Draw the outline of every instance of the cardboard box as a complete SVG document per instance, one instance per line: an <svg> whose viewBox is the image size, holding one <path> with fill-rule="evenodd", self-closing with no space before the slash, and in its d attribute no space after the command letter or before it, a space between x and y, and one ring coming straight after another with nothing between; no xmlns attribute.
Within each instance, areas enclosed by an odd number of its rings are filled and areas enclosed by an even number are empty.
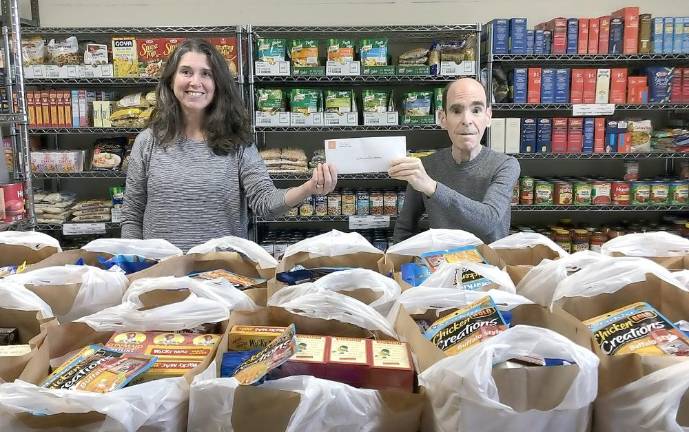
<svg viewBox="0 0 689 432"><path fill-rule="evenodd" d="M639 7L635 6L633 7L625 7L612 13L612 17L621 17L624 23L623 40L623 47L622 54L638 54L639 28Z"/></svg>
<svg viewBox="0 0 689 432"><path fill-rule="evenodd" d="M541 103L541 82L542 68L528 68L528 84L527 103L532 104L537 104Z"/></svg>
<svg viewBox="0 0 689 432"><path fill-rule="evenodd" d="M567 153L582 153L583 135L583 118L568 118L567 143Z"/></svg>
<svg viewBox="0 0 689 432"><path fill-rule="evenodd" d="M506 19L495 19L490 22L492 29L493 44L492 49L493 54L509 54L509 21Z"/></svg>
<svg viewBox="0 0 689 432"><path fill-rule="evenodd" d="M674 54L678 54L682 53L682 45L684 37L684 17L675 17L674 22L673 40L673 44L672 53Z"/></svg>
<svg viewBox="0 0 689 432"><path fill-rule="evenodd" d="M622 18L616 17L612 17L610 21L610 29L609 46L608 50L610 54L623 54L624 32L624 22Z"/></svg>
<svg viewBox="0 0 689 432"><path fill-rule="evenodd" d="M653 17L652 20L652 32L651 36L652 42L652 53L663 53L664 31L664 18L660 17Z"/></svg>
<svg viewBox="0 0 689 432"><path fill-rule="evenodd" d="M545 39L544 29L538 29L534 31L534 54L546 54Z"/></svg>
<svg viewBox="0 0 689 432"><path fill-rule="evenodd" d="M513 71L513 102L515 103L522 104L527 103L527 92L529 77L527 68L515 68Z"/></svg>
<svg viewBox="0 0 689 432"><path fill-rule="evenodd" d="M663 49L662 53L667 54L671 54L673 49L674 39L674 17L664 17L663 34Z"/></svg>
<svg viewBox="0 0 689 432"><path fill-rule="evenodd" d="M520 142L521 132L520 134L521 118L506 118L505 139L505 153L512 154L519 153L520 149Z"/></svg>
<svg viewBox="0 0 689 432"><path fill-rule="evenodd" d="M596 85L596 92L595 103L605 104L609 102L610 82L610 69L598 69Z"/></svg>
<svg viewBox="0 0 689 432"><path fill-rule="evenodd" d="M286 327L250 326L236 325L231 328L228 337L228 350L235 351L242 351L260 349L264 348L277 337L281 335L284 331Z"/></svg>
<svg viewBox="0 0 689 432"><path fill-rule="evenodd" d="M682 102L685 103L689 103L689 68L681 68L682 72Z"/></svg>
<svg viewBox="0 0 689 432"><path fill-rule="evenodd" d="M57 127L66 127L65 120L64 104L63 97L63 91L56 91L55 94L56 105L56 109Z"/></svg>
<svg viewBox="0 0 689 432"><path fill-rule="evenodd" d="M596 117L594 123L594 153L605 153L605 127L606 125L604 117Z"/></svg>
<svg viewBox="0 0 689 432"><path fill-rule="evenodd" d="M583 134L582 153L593 153L594 149L595 123L595 119L591 117L586 117L588 118L584 118L583 125Z"/></svg>
<svg viewBox="0 0 689 432"><path fill-rule="evenodd" d="M49 90L41 90L41 106L42 110L43 120L44 127L52 127L52 120L50 114L50 95Z"/></svg>
<svg viewBox="0 0 689 432"><path fill-rule="evenodd" d="M537 123L535 118L522 118L520 128L521 128L520 141L520 153L534 153L536 149L537 133Z"/></svg>
<svg viewBox="0 0 689 432"><path fill-rule="evenodd" d="M378 340L368 340L371 347L372 359L366 386L368 388L381 390L390 389L404 390L412 393L414 386L414 371L412 360L411 352L408 344L402 342Z"/></svg>
<svg viewBox="0 0 689 432"><path fill-rule="evenodd" d="M576 18L569 18L567 21L567 41L566 54L577 54L578 50L577 46L578 44L579 24L579 20Z"/></svg>
<svg viewBox="0 0 689 432"><path fill-rule="evenodd" d="M572 104L579 104L584 103L583 97L585 77L586 73L586 69L572 69L571 96L570 96Z"/></svg>
<svg viewBox="0 0 689 432"><path fill-rule="evenodd" d="M617 125L617 121L611 120L607 122L606 129L605 149L605 153L617 153L618 147L617 135L618 131Z"/></svg>
<svg viewBox="0 0 689 432"><path fill-rule="evenodd" d="M103 127L102 114L102 109L101 107L102 101L94 101L91 103L92 121L92 127Z"/></svg>
<svg viewBox="0 0 689 432"><path fill-rule="evenodd" d="M71 92L68 90L64 90L63 93L64 109L65 123L64 128L68 128L72 127L73 116L72 111L72 103Z"/></svg>
<svg viewBox="0 0 689 432"><path fill-rule="evenodd" d="M683 101L682 93L683 81L683 68L675 67L673 70L673 74L671 84L671 88L670 103L682 103Z"/></svg>
<svg viewBox="0 0 689 432"><path fill-rule="evenodd" d="M646 69L648 80L648 103L669 103L672 84L673 68L669 67L665 67L651 66Z"/></svg>
<svg viewBox="0 0 689 432"><path fill-rule="evenodd" d="M551 21L552 41L552 48L551 50L552 54L567 54L567 40L568 32L567 34L568 24L566 18L556 18Z"/></svg>
<svg viewBox="0 0 689 432"><path fill-rule="evenodd" d="M568 118L552 118L552 132L551 145L553 153L567 153L568 129Z"/></svg>
<svg viewBox="0 0 689 432"><path fill-rule="evenodd" d="M548 118L539 118L537 124L537 135L536 152L545 153L551 153L552 149L552 119Z"/></svg>
<svg viewBox="0 0 689 432"><path fill-rule="evenodd" d="M532 30L527 30L526 43L526 55L530 55L534 54L534 31Z"/></svg>
<svg viewBox="0 0 689 432"><path fill-rule="evenodd" d="M137 46L136 38L132 37L112 37L112 54L115 77L137 77L139 72L139 68Z"/></svg>
<svg viewBox="0 0 689 432"><path fill-rule="evenodd" d="M527 18L512 18L510 21L510 54L527 54Z"/></svg>
<svg viewBox="0 0 689 432"><path fill-rule="evenodd" d="M584 69L584 80L582 96L582 103L589 104L596 103L596 89L598 70L596 69Z"/></svg>
<svg viewBox="0 0 689 432"><path fill-rule="evenodd" d="M682 51L680 51L684 54L689 54L689 17L685 17L684 20L684 30L682 44Z"/></svg>
<svg viewBox="0 0 689 432"><path fill-rule="evenodd" d="M89 114L88 107L87 94L86 90L79 90L79 114L80 112L79 125L81 127L89 127Z"/></svg>
<svg viewBox="0 0 689 432"><path fill-rule="evenodd" d="M578 21L578 31L577 54L587 54L589 51L588 43L589 44L589 18L580 18Z"/></svg>
<svg viewBox="0 0 689 432"><path fill-rule="evenodd" d="M647 84L648 80L647 77L637 76L628 76L627 101L628 104L642 104L647 103L647 90L648 86Z"/></svg>
<svg viewBox="0 0 689 432"><path fill-rule="evenodd" d="M617 123L617 153L629 153L631 145L631 134L628 133L628 122L625 120L619 120Z"/></svg>
<svg viewBox="0 0 689 432"><path fill-rule="evenodd" d="M554 69L546 68L542 69L541 76L541 103L546 104L550 104L555 103L555 92L556 70Z"/></svg>
<svg viewBox="0 0 689 432"><path fill-rule="evenodd" d="M505 149L506 125L505 118L492 118L489 130L490 144L490 148L496 152L505 153Z"/></svg>
<svg viewBox="0 0 689 432"><path fill-rule="evenodd" d="M609 54L610 23L611 16L604 16L599 18L599 35L598 54Z"/></svg>
<svg viewBox="0 0 689 432"><path fill-rule="evenodd" d="M368 371L371 365L371 348L369 343L364 339L341 337L332 337L330 343L330 347L327 358L328 367L326 371L326 379L340 382L357 387L363 387L368 377Z"/></svg>
<svg viewBox="0 0 689 432"><path fill-rule="evenodd" d="M627 68L611 68L610 88L610 92L609 103L620 104L626 104L627 72Z"/></svg>
<svg viewBox="0 0 689 432"><path fill-rule="evenodd" d="M588 54L598 54L599 50L600 26L600 18L589 18L589 29L588 50Z"/></svg>
<svg viewBox="0 0 689 432"><path fill-rule="evenodd" d="M555 94L554 92L555 103L570 103L570 69L567 68L555 69Z"/></svg>
<svg viewBox="0 0 689 432"><path fill-rule="evenodd" d="M647 54L652 52L652 18L651 14L640 14L639 17L639 36L638 49L640 54Z"/></svg>
<svg viewBox="0 0 689 432"><path fill-rule="evenodd" d="M45 124L43 120L42 99L42 92L38 90L33 91L34 95L34 104L36 116L36 127L45 127Z"/></svg>
<svg viewBox="0 0 689 432"><path fill-rule="evenodd" d="M552 52L553 37L552 34L553 34L551 30L545 30L543 31L544 39L544 50L543 54L551 54Z"/></svg>
<svg viewBox="0 0 689 432"><path fill-rule="evenodd" d="M28 121L30 127L37 127L36 120L36 110L34 104L34 92L30 90L26 92L27 107Z"/></svg>
<svg viewBox="0 0 689 432"><path fill-rule="evenodd" d="M75 128L80 127L80 120L79 97L79 90L71 90L71 127Z"/></svg>

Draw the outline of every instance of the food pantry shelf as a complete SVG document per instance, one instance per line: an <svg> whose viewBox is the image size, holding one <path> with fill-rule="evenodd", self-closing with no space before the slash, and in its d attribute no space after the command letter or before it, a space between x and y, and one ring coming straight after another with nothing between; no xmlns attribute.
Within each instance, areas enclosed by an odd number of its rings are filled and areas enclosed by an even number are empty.
<svg viewBox="0 0 689 432"><path fill-rule="evenodd" d="M67 222L64 224L75 225L103 224L104 224L106 230L113 230L121 228L121 223L105 222L106 223L98 222L91 223L87 222L81 223L71 222ZM37 231L63 231L63 224L43 224L39 223L35 226Z"/></svg>
<svg viewBox="0 0 689 432"><path fill-rule="evenodd" d="M131 86L150 85L154 86L158 84L159 80L158 78L143 77L123 78L110 77L100 78L90 77L92 78L31 78L25 79L26 85L50 85L54 86L59 85L79 85L92 86L96 85L117 86ZM236 76L234 81L237 81Z"/></svg>
<svg viewBox="0 0 689 432"><path fill-rule="evenodd" d="M399 131L438 131L443 129L439 126L434 124L421 124L419 125L401 125L379 126L367 126L363 125L353 126L309 126L287 127L255 127L255 132L268 132L272 133L287 132L376 132Z"/></svg>
<svg viewBox="0 0 689 432"><path fill-rule="evenodd" d="M433 33L435 36L437 33L462 31L467 32L479 32L481 28L480 24L475 23L473 24L445 25L422 25L416 26L396 25L374 26L253 26L252 31L256 33L302 33L306 34L321 33L328 35L335 33L357 33L361 34L390 33L407 33L411 35L417 35L421 33Z"/></svg>
<svg viewBox="0 0 689 432"><path fill-rule="evenodd" d="M126 178L126 173L121 171L102 171L88 171L68 173L33 173L33 179L45 179L68 178L107 178L122 179Z"/></svg>
<svg viewBox="0 0 689 432"><path fill-rule="evenodd" d="M142 34L159 35L185 33L205 34L214 33L233 33L238 30L238 26L210 26L200 27L178 26L163 26L159 27L28 27L22 29L22 35L43 35L47 34L56 35L82 35L123 34Z"/></svg>
<svg viewBox="0 0 689 432"><path fill-rule="evenodd" d="M662 212L671 211L689 211L689 205L644 205L624 206L602 205L579 206L565 205L513 205L511 208L513 212L551 212L555 211L562 212L627 212L654 211L658 211Z"/></svg>
<svg viewBox="0 0 689 432"><path fill-rule="evenodd" d="M284 83L299 83L303 82L316 83L336 83L340 82L347 83L355 82L370 83L377 83L382 82L386 83L395 82L413 83L424 82L450 82L455 80L458 76L430 75L358 75L354 76L254 76L254 82L259 83L281 82ZM473 73L466 76L475 76Z"/></svg>
<svg viewBox="0 0 689 432"><path fill-rule="evenodd" d="M547 160L556 159L581 159L585 160L598 159L685 159L689 158L689 153L677 152L650 152L648 153L519 153L510 155L520 160L538 160L543 159Z"/></svg>
<svg viewBox="0 0 689 432"><path fill-rule="evenodd" d="M637 54L629 55L607 54L528 54L524 55L520 54L493 54L489 60L495 62L532 63L532 62L575 63L613 63L617 62L621 63L632 62L654 62L668 60L677 61L675 60L689 61L689 54Z"/></svg>
<svg viewBox="0 0 689 432"><path fill-rule="evenodd" d="M77 134L108 135L131 134L136 134L144 130L143 128L120 128L114 127L106 128L84 127L78 128L29 128L28 131L29 135L34 135L63 134L68 135Z"/></svg>
<svg viewBox="0 0 689 432"><path fill-rule="evenodd" d="M566 111L572 111L573 104L525 104L503 103L495 103L491 105L492 112L505 112L528 111L555 111L559 112ZM689 104L669 104L623 104L615 105L615 112L622 111L652 111L656 110L683 111L689 110Z"/></svg>

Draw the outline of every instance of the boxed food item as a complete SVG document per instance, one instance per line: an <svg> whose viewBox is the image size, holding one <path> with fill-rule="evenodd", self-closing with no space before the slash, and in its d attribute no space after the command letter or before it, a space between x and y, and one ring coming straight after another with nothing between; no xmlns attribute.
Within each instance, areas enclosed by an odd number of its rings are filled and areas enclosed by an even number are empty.
<svg viewBox="0 0 689 432"><path fill-rule="evenodd" d="M3 193L4 209L5 216L4 218L4 222L9 223L24 219L26 211L25 209L24 192L24 187L23 183L12 183L0 185L0 189Z"/></svg>
<svg viewBox="0 0 689 432"><path fill-rule="evenodd" d="M108 46L104 44L91 43L87 43L85 46L83 60L84 64L89 65L95 65L108 64Z"/></svg>
<svg viewBox="0 0 689 432"><path fill-rule="evenodd" d="M322 112L322 94L320 90L314 89L309 89L295 88L290 90L290 109L292 113L310 114L310 113Z"/></svg>
<svg viewBox="0 0 689 432"><path fill-rule="evenodd" d="M310 39L298 39L290 41L290 58L294 67L310 67L319 66L318 57L318 40Z"/></svg>
<svg viewBox="0 0 689 432"><path fill-rule="evenodd" d="M139 73L139 67L137 45L137 41L135 37L112 37L112 53L114 68L114 77L137 77Z"/></svg>
<svg viewBox="0 0 689 432"><path fill-rule="evenodd" d="M354 96L352 90L325 90L325 112L343 113L347 113L355 111L354 106Z"/></svg>
<svg viewBox="0 0 689 432"><path fill-rule="evenodd" d="M277 89L257 88L256 93L256 107L257 111L273 113L276 112L285 112L285 101L284 94L282 89Z"/></svg>
<svg viewBox="0 0 689 432"><path fill-rule="evenodd" d="M389 90L381 90L365 89L362 90L363 112L382 113L389 111L394 111L390 105L391 95Z"/></svg>
<svg viewBox="0 0 689 432"><path fill-rule="evenodd" d="M47 52L46 41L42 38L38 36L34 36L36 37L22 38L22 44L23 66L40 65L44 64L47 57Z"/></svg>
<svg viewBox="0 0 689 432"><path fill-rule="evenodd" d="M237 41L235 37L219 37L217 38L210 38L209 41L221 54L225 60L231 73L235 76L238 74L237 53Z"/></svg>
<svg viewBox="0 0 689 432"><path fill-rule="evenodd" d="M257 38L256 59L263 62L273 63L277 61L286 61L286 39L279 39Z"/></svg>
<svg viewBox="0 0 689 432"><path fill-rule="evenodd" d="M138 51L139 71L138 69L139 76L146 77L158 77L162 71L162 67L164 58L164 48L165 38L154 38L152 39L141 39L137 41Z"/></svg>
<svg viewBox="0 0 689 432"><path fill-rule="evenodd" d="M433 91L420 91L418 92L408 92L403 95L402 106L405 117L424 117L432 114Z"/></svg>
<svg viewBox="0 0 689 432"><path fill-rule="evenodd" d="M328 39L327 54L327 60L336 62L342 64L354 61L354 41L350 39Z"/></svg>
<svg viewBox="0 0 689 432"><path fill-rule="evenodd" d="M263 349L273 340L284 332L287 327L253 326L235 325L230 329L228 341L228 350L235 351L242 351L258 349Z"/></svg>
<svg viewBox="0 0 689 432"><path fill-rule="evenodd" d="M59 40L51 39L47 45L48 59L49 64L60 66L67 65L76 65L80 64L81 58L79 54L79 47L77 38L75 36L71 36L63 40Z"/></svg>
<svg viewBox="0 0 689 432"><path fill-rule="evenodd" d="M190 276L197 279L209 281L217 281L225 283L228 283L235 288L242 290L254 287L263 283L266 282L266 279L254 278L234 273L224 269L219 269L210 271L196 273L192 273Z"/></svg>
<svg viewBox="0 0 689 432"><path fill-rule="evenodd" d="M378 39L362 39L360 42L360 56L363 66L386 66L388 63L388 38L380 38Z"/></svg>
<svg viewBox="0 0 689 432"><path fill-rule="evenodd" d="M96 141L91 162L91 170L116 170L120 168L122 160L124 156L124 150L126 142L126 138L115 138L111 139L101 139Z"/></svg>

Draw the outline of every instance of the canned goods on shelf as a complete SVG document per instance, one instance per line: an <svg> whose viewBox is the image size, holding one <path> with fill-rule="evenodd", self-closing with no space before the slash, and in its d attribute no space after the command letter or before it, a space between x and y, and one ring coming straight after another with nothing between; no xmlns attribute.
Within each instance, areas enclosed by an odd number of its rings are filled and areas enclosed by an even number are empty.
<svg viewBox="0 0 689 432"><path fill-rule="evenodd" d="M630 186L629 182L623 181L614 181L611 185L611 199L613 205L628 206L630 203Z"/></svg>
<svg viewBox="0 0 689 432"><path fill-rule="evenodd" d="M669 183L669 203L672 205L686 205L689 201L689 181L683 180L676 180Z"/></svg>
<svg viewBox="0 0 689 432"><path fill-rule="evenodd" d="M611 181L603 180L596 180L591 182L591 201L592 205L610 205L611 201Z"/></svg>
<svg viewBox="0 0 689 432"><path fill-rule="evenodd" d="M630 188L631 192L631 199L633 205L648 205L650 201L651 189L650 183L645 181L633 181Z"/></svg>
<svg viewBox="0 0 689 432"><path fill-rule="evenodd" d="M534 199L534 179L531 177L524 176L520 178L520 186L519 184L520 192L520 204L525 205L533 205Z"/></svg>
<svg viewBox="0 0 689 432"><path fill-rule="evenodd" d="M664 205L668 204L669 192L669 185L664 181L660 180L651 182L650 187L650 203L657 205Z"/></svg>
<svg viewBox="0 0 689 432"><path fill-rule="evenodd" d="M573 201L573 192L572 183L565 181L558 181L560 180L554 182L554 192L553 201L555 205L572 205Z"/></svg>
<svg viewBox="0 0 689 432"><path fill-rule="evenodd" d="M591 205L591 192L592 194L591 185L589 182L582 181L578 181L573 184L574 205L582 206Z"/></svg>
<svg viewBox="0 0 689 432"><path fill-rule="evenodd" d="M534 194L533 199L535 205L553 205L553 192L554 186L551 182L543 180L536 180L534 183Z"/></svg>

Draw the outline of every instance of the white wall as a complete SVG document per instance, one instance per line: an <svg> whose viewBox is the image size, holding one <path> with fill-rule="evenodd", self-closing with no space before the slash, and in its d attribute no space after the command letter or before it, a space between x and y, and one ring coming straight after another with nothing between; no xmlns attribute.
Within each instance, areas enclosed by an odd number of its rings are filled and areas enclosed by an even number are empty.
<svg viewBox="0 0 689 432"><path fill-rule="evenodd" d="M92 26L149 26L164 25L187 26L244 24L267 25L362 25L385 24L448 24L484 22L497 17L527 17L531 25L557 16L572 17L597 17L628 5L638 5L643 13L651 13L657 16L689 16L689 0L439 0L199 0L40 0L40 12L41 26L87 27Z"/></svg>

